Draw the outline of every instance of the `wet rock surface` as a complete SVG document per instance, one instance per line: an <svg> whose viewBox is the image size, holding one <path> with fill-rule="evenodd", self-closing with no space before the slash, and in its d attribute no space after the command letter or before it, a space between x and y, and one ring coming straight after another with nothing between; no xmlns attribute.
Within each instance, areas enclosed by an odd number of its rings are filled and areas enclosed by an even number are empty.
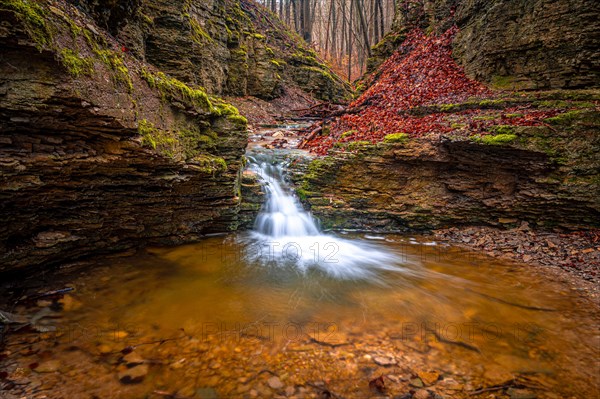
<svg viewBox="0 0 600 399"><path fill-rule="evenodd" d="M295 181L298 195L327 228L385 231L422 230L463 225L488 225L500 227L514 227L525 221L533 228L562 228L575 230L597 228L600 217L598 190L599 112L591 110L563 114L555 126L527 127L515 128L513 142L498 144L484 144L471 139L432 134L431 137L410 139L403 143L395 144L360 142L341 150L332 150L329 155L314 160L308 164L300 162L291 165L290 177ZM567 122L563 119L568 115L574 117Z"/></svg>
<svg viewBox="0 0 600 399"><path fill-rule="evenodd" d="M237 228L238 177L247 140L245 119L216 99L211 103L206 93L168 77L120 49L119 44L79 10L61 2L52 7L45 5L35 10L46 25L32 28L20 14L3 5L0 10L5 26L0 35L4 61L0 67L0 113L2 117L0 149L0 191L2 222L0 233L0 272L42 265L46 266L104 251L122 250L150 243L179 243L194 240L203 234Z"/></svg>

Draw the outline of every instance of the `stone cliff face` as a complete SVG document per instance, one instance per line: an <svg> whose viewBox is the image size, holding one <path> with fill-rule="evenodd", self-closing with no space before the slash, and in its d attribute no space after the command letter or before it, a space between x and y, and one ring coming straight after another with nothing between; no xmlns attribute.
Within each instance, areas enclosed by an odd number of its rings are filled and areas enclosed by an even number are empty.
<svg viewBox="0 0 600 399"><path fill-rule="evenodd" d="M178 243L192 240L205 233L236 229L239 204L239 179L243 153L247 143L246 122L233 107L199 89L172 78L134 57L78 9L61 2L41 3L32 1L0 0L0 45L3 49L0 64L0 192L0 272L38 265L64 262L104 250L120 250L152 243Z"/></svg>
<svg viewBox="0 0 600 399"><path fill-rule="evenodd" d="M394 27L391 33L375 49L374 56L369 65L371 71L397 48L407 31L417 26L427 31L441 32L455 23L461 30L454 43L454 56L464 67L469 76L497 88L518 90L595 87L600 84L600 3L594 0L490 0L426 0L422 2L398 2Z"/></svg>
<svg viewBox="0 0 600 399"><path fill-rule="evenodd" d="M276 16L249 0L236 1L232 0L197 1L185 0L118 0L107 6L94 0L70 0L99 20L100 26L105 26L116 36L118 40L139 58L143 59L184 82L201 85L212 94L239 96L254 96L265 99L278 98L286 84L296 85L320 99L339 101L349 94L348 87L325 65L317 60L317 54L308 48L298 36L288 31Z"/></svg>
<svg viewBox="0 0 600 399"><path fill-rule="evenodd" d="M298 194L328 228L371 229L383 231L424 230L461 225L518 226L523 220L538 228L596 228L600 226L600 161L597 155L600 151L600 113L592 108L563 113L548 120L545 126L503 127L508 131L485 142L444 137L437 141L426 139L411 139L404 143L357 146L355 152L340 152L314 160L309 164L298 162L291 176L295 182ZM538 104L575 95L564 93L548 94L553 100L538 100ZM589 100L599 101L598 92L577 94Z"/></svg>

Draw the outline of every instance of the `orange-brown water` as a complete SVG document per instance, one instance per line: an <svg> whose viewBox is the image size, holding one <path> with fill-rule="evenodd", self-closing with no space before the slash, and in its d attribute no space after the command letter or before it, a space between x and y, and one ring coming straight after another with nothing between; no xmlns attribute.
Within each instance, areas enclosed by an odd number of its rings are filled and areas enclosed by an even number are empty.
<svg viewBox="0 0 600 399"><path fill-rule="evenodd" d="M445 397L504 397L532 393L539 398L598 397L599 335L594 315L578 305L577 292L519 264L508 264L439 244L434 246L425 239L396 236L367 240L401 259L394 270L379 270L364 278L337 279L318 269L300 270L290 264L285 266L248 261L250 239L247 234L208 238L199 244L155 250L129 258L100 260L101 265L72 279L75 292L66 298L65 309L42 319L39 323L58 328L53 332L10 335L8 342L9 358L3 361L12 378L30 387L29 397L68 398L211 397L320 397L325 390L342 398L362 398L378 394L369 389L369 381L383 374L389 397L423 389ZM148 373L139 384L124 384L118 381L131 359L122 357L131 350L148 366ZM55 365L56 370L40 374L34 364ZM490 388L479 396L469 395L482 388Z"/></svg>

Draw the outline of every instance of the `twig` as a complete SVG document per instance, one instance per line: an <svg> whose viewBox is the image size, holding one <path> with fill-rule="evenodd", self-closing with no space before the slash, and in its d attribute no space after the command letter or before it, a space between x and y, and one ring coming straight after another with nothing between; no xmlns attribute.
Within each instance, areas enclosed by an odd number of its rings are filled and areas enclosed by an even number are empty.
<svg viewBox="0 0 600 399"><path fill-rule="evenodd" d="M462 347L466 349L474 351L478 353L481 353L480 349L474 346L469 344L462 341L457 341L449 340L440 335L436 330L430 332L439 340L439 342L450 344L451 344Z"/></svg>
<svg viewBox="0 0 600 399"><path fill-rule="evenodd" d="M553 312L558 310L551 308L547 308L525 305L512 302L499 298L482 293L471 289L467 289L467 290L483 297L492 301L501 303L516 307L531 310L549 312Z"/></svg>
<svg viewBox="0 0 600 399"><path fill-rule="evenodd" d="M349 343L343 343L335 344L322 341L318 340L313 337L309 337L308 342L317 344L323 346L325 346L333 348L349 345Z"/></svg>

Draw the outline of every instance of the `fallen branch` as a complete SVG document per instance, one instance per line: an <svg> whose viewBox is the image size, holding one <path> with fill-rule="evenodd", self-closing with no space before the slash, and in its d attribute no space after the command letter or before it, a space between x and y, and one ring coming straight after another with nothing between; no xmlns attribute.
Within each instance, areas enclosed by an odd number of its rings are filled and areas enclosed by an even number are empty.
<svg viewBox="0 0 600 399"><path fill-rule="evenodd" d="M557 311L556 309L539 307L534 306L524 305L517 303L512 302L499 298L482 293L471 289L466 289L469 291L492 301L524 309L537 311L552 312Z"/></svg>
<svg viewBox="0 0 600 399"><path fill-rule="evenodd" d="M462 341L457 341L449 340L445 338L436 331L434 330L430 332L438 339L438 341L443 343L450 344L462 347L466 349L474 351L478 353L481 353L480 349L474 346L469 344Z"/></svg>
<svg viewBox="0 0 600 399"><path fill-rule="evenodd" d="M308 341L306 342L313 343L323 346L326 346L332 348L334 348L349 345L349 343L342 343L336 344L330 343L323 341L318 340L313 337L309 337Z"/></svg>

